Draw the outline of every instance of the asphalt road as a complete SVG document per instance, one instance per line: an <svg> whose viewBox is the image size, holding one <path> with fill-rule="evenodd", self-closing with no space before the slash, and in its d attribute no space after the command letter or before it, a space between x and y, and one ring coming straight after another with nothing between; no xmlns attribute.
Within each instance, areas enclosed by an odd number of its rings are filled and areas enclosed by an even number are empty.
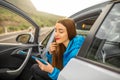
<svg viewBox="0 0 120 80"><path fill-rule="evenodd" d="M4 34L0 35L0 43L16 43L16 37L20 34L26 33L26 29L25 31L14 32L12 33ZM41 28L40 35L41 39L40 37L41 41L51 29L52 31L52 28L48 28L44 27L46 28Z"/></svg>

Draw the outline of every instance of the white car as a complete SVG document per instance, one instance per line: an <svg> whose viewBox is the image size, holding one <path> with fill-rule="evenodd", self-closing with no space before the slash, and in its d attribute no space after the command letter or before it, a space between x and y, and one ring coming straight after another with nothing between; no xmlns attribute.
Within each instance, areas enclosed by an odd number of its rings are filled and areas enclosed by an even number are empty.
<svg viewBox="0 0 120 80"><path fill-rule="evenodd" d="M100 4L94 6L81 11L69 17L74 19L76 23L78 29L90 29L88 34L87 35L84 43L79 52L77 56L69 61L69 62L61 72L60 72L58 80L120 80L120 0L114 0L110 1Z"/></svg>

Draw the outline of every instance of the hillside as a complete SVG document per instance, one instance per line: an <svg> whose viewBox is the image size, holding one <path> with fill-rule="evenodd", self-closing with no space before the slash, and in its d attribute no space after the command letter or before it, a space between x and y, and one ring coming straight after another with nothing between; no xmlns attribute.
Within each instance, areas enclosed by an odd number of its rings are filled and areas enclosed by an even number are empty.
<svg viewBox="0 0 120 80"><path fill-rule="evenodd" d="M38 11L37 12L31 1L29 0L6 0L8 1L15 5L24 11L36 22L37 22L38 25L42 27L45 26L53 26L55 24L56 20L64 16L60 16L47 13Z"/></svg>

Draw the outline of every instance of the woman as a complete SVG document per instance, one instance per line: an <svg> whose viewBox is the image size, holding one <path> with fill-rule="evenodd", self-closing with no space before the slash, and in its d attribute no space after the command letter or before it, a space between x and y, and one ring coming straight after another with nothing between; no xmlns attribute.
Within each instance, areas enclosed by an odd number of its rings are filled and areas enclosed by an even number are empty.
<svg viewBox="0 0 120 80"><path fill-rule="evenodd" d="M66 18L68 19L62 19L56 22L55 29L55 41L52 43L51 43L49 51L46 56L47 56L48 60L48 65L45 65L40 62L41 61L36 60L38 64L39 65L36 65L32 66L31 70L32 70L34 78L37 80L57 80L59 74L61 69L63 69L63 67L67 64L70 59L75 57L77 54L84 41L84 37L82 36L76 36L76 33L75 24L73 20Z"/></svg>

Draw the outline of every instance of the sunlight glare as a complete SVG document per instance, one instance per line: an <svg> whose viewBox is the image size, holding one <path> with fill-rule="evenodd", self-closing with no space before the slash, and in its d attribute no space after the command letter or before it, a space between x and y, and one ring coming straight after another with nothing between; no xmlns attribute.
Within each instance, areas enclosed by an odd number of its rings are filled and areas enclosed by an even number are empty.
<svg viewBox="0 0 120 80"><path fill-rule="evenodd" d="M31 1L38 11L41 11L53 14L64 16L69 16L79 11L92 5L107 1L109 0L63 0L65 1L61 0L31 0Z"/></svg>

